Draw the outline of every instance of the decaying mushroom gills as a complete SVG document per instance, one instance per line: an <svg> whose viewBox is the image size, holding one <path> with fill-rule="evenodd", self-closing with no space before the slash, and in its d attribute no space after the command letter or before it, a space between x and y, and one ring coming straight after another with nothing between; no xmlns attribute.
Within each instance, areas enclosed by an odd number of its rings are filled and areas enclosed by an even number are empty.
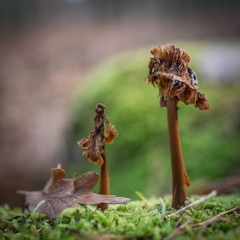
<svg viewBox="0 0 240 240"><path fill-rule="evenodd" d="M180 100L186 104L192 104L202 110L207 110L210 106L207 99L204 94L200 93L198 87L198 80L194 71L192 71L189 67L190 58L187 52L170 44L167 44L153 49L150 53L154 56L150 60L148 67L149 67L148 83L150 83L155 87L156 85L159 89L160 95L160 107L167 107L168 121L169 135L171 156L173 185L173 202L172 204L174 208L178 208L185 203L186 198L185 183L188 187L190 185L188 176L187 175L182 157L179 133L177 111L177 104Z"/></svg>

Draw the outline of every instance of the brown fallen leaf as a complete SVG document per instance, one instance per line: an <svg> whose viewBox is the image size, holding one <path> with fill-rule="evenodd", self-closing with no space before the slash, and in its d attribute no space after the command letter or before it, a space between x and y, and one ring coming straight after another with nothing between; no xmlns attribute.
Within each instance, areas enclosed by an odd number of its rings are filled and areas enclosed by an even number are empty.
<svg viewBox="0 0 240 240"><path fill-rule="evenodd" d="M21 190L17 193L24 194L26 198L26 202L30 211L34 210L40 201L45 200L45 202L39 207L37 211L41 213L45 213L50 219L56 218L63 210L69 207L74 207L80 204L98 204L102 203L113 204L117 204L124 203L130 201L130 199L122 197L117 197L113 195L108 195L96 194L91 191L99 179L99 175L95 172L91 171L84 174L80 176L74 175L72 179L64 179L66 176L66 172L62 169L59 163L57 168L52 168L50 172L51 172L51 177L42 191L23 191Z"/></svg>

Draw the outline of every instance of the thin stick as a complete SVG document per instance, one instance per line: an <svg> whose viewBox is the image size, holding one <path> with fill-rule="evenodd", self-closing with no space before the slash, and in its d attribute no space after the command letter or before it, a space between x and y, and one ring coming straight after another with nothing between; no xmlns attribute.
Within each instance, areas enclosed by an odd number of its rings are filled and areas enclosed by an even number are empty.
<svg viewBox="0 0 240 240"><path fill-rule="evenodd" d="M233 221L239 217L240 217L240 213L236 216L231 218L226 218L218 219L222 216L240 209L240 206L238 206L234 208L220 213L217 215L205 221L198 223L190 225L189 227L193 229L194 228L196 228L202 226L202 227L198 233L194 240L198 240L201 236L208 226L212 225L214 222L219 221ZM187 230L186 225L193 221L193 219L190 219L181 225L166 237L164 240L168 240L172 238L180 235L186 232Z"/></svg>
<svg viewBox="0 0 240 240"><path fill-rule="evenodd" d="M192 225L192 229L193 228L201 226L206 226L204 225L208 226L212 224L214 222L218 220L218 217L219 218L222 216L235 211L239 209L240 209L240 206L238 206L234 208L220 213L217 215L205 221L198 223ZM222 219L219 219L219 221L220 220ZM234 218L233 219L234 221Z"/></svg>
<svg viewBox="0 0 240 240"><path fill-rule="evenodd" d="M194 220L192 219L190 219L181 225L167 236L168 237L166 237L162 240L168 240L172 238L180 235L185 232L186 232L186 226Z"/></svg>
<svg viewBox="0 0 240 240"><path fill-rule="evenodd" d="M175 228L177 228L180 224L186 215L186 212L183 213L183 214L178 220L175 225Z"/></svg>
<svg viewBox="0 0 240 240"><path fill-rule="evenodd" d="M173 216L174 215L178 214L182 212L184 212L190 208L199 204L207 200L208 199L217 195L217 193L215 190L213 191L209 194L193 202L185 207L184 207L181 209L171 214L164 216L164 220L165 220Z"/></svg>
<svg viewBox="0 0 240 240"><path fill-rule="evenodd" d="M202 235L205 230L206 230L207 226L208 225L206 225L202 226L202 227L199 231L195 238L194 239L194 240L198 240Z"/></svg>
<svg viewBox="0 0 240 240"><path fill-rule="evenodd" d="M237 216L225 218L222 218L221 221L229 222L233 221L238 218L240 217L240 214L237 215Z"/></svg>
<svg viewBox="0 0 240 240"><path fill-rule="evenodd" d="M185 168L182 156L182 155L179 132L178 120L177 111L177 97L172 97L168 95L167 100L167 109L168 123L169 137L171 157L172 171L172 190L173 194L172 204L173 208L177 209L179 208L185 203L186 197L185 183L189 184L189 180L187 176L187 182L185 178L186 174Z"/></svg>
<svg viewBox="0 0 240 240"><path fill-rule="evenodd" d="M222 212L215 216L205 221L195 224L194 224L190 227L195 228L201 226L202 226L202 227L198 233L194 240L198 240L202 235L203 233L206 229L206 228L212 224L217 221L225 221L224 217L223 219L218 219L222 216L237 210L240 209L240 206L237 207L233 208L233 209ZM232 221L239 217L240 215L238 215L232 218L227 218L228 220L226 221Z"/></svg>

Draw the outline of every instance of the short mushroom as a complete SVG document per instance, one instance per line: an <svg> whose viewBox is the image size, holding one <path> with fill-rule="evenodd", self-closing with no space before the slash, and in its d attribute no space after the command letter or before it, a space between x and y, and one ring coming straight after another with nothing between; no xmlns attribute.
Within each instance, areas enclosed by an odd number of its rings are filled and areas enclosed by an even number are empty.
<svg viewBox="0 0 240 240"><path fill-rule="evenodd" d="M180 208L185 203L186 195L185 185L190 186L189 179L186 172L182 156L180 141L177 110L177 104L180 100L186 104L192 104L202 110L207 110L210 106L206 97L198 91L198 81L195 73L189 67L190 58L187 52L170 44L167 44L153 49L150 53L154 56L150 60L148 67L149 67L148 83L151 83L154 87L157 85L161 96L160 107L167 107L168 126L170 146L172 170L172 191L173 197L172 204L173 208Z"/></svg>
<svg viewBox="0 0 240 240"><path fill-rule="evenodd" d="M95 113L96 111L96 116L94 119L95 124L95 128L90 134L87 139L83 138L78 143L79 147L81 147L84 152L83 153L90 161L101 167L100 184L100 188L99 193L102 194L109 195L110 193L109 175L108 170L106 159L105 150L105 143L111 144L118 135L116 130L114 126L110 124L110 123L104 114L105 108L106 106L100 103L96 105ZM107 203L102 203L97 206L103 211L107 208ZM106 131L105 128L105 123L106 125Z"/></svg>

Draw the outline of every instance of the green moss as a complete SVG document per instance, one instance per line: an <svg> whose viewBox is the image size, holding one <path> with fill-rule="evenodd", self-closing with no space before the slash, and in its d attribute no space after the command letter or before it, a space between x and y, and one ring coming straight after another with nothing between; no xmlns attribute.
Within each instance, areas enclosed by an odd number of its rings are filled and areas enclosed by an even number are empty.
<svg viewBox="0 0 240 240"><path fill-rule="evenodd" d="M107 105L106 114L112 124L116 126L120 137L115 140L114 144L105 146L110 175L111 192L116 195L136 198L134 191L142 191L146 196L171 192L171 171L166 113L166 108L159 109L158 89L144 83L148 73L147 65L150 57L149 49L123 54L117 57L113 58L102 64L90 75L76 92L73 102L74 114L72 131L69 137L69 155L73 163L70 168L72 173L79 172L79 168L83 172L93 169L98 172L100 170L86 159L77 145L77 141L83 137L87 137L94 124L93 120L95 106L99 101ZM239 101L240 84L228 85L219 85L211 83L198 74L200 89L208 98L212 108L207 111L200 111L192 106L187 106L180 103L179 119L182 150L187 171L191 181L204 177L211 179L237 174L240 168L240 149L237 145L240 141L240 130L238 122L240 112ZM191 57L191 68L198 71L197 61L198 57L206 43L202 44L194 43L178 43L176 45L186 50Z"/></svg>
<svg viewBox="0 0 240 240"><path fill-rule="evenodd" d="M79 205L78 207L65 209L55 221L50 222L44 214L34 213L38 216L32 216L30 212L19 209L10 209L6 206L0 207L0 239L40 239L44 240L57 239L79 239L79 235L83 238L90 234L105 234L122 235L136 238L140 236L147 236L153 239L161 239L165 237L175 229L175 224L182 215L175 215L165 221L162 217L173 212L171 205L171 199L167 196L164 200L160 198L155 198L147 199L148 204L144 201L139 200L130 202L125 205L110 205L109 209L104 212L99 211L93 206L87 206ZM193 223L201 222L206 220L223 211L228 210L240 205L240 194L223 196L212 198L188 210L183 222L193 218ZM208 228L204 232L201 239L238 239L240 236L239 226L240 222L240 217L231 222L217 222ZM189 230L183 235L176 239L192 239L197 235L200 228L192 229L189 226ZM237 211L224 216L225 217L232 217L238 215ZM191 199L194 200L200 198L196 196ZM24 222L21 216L25 216Z"/></svg>

